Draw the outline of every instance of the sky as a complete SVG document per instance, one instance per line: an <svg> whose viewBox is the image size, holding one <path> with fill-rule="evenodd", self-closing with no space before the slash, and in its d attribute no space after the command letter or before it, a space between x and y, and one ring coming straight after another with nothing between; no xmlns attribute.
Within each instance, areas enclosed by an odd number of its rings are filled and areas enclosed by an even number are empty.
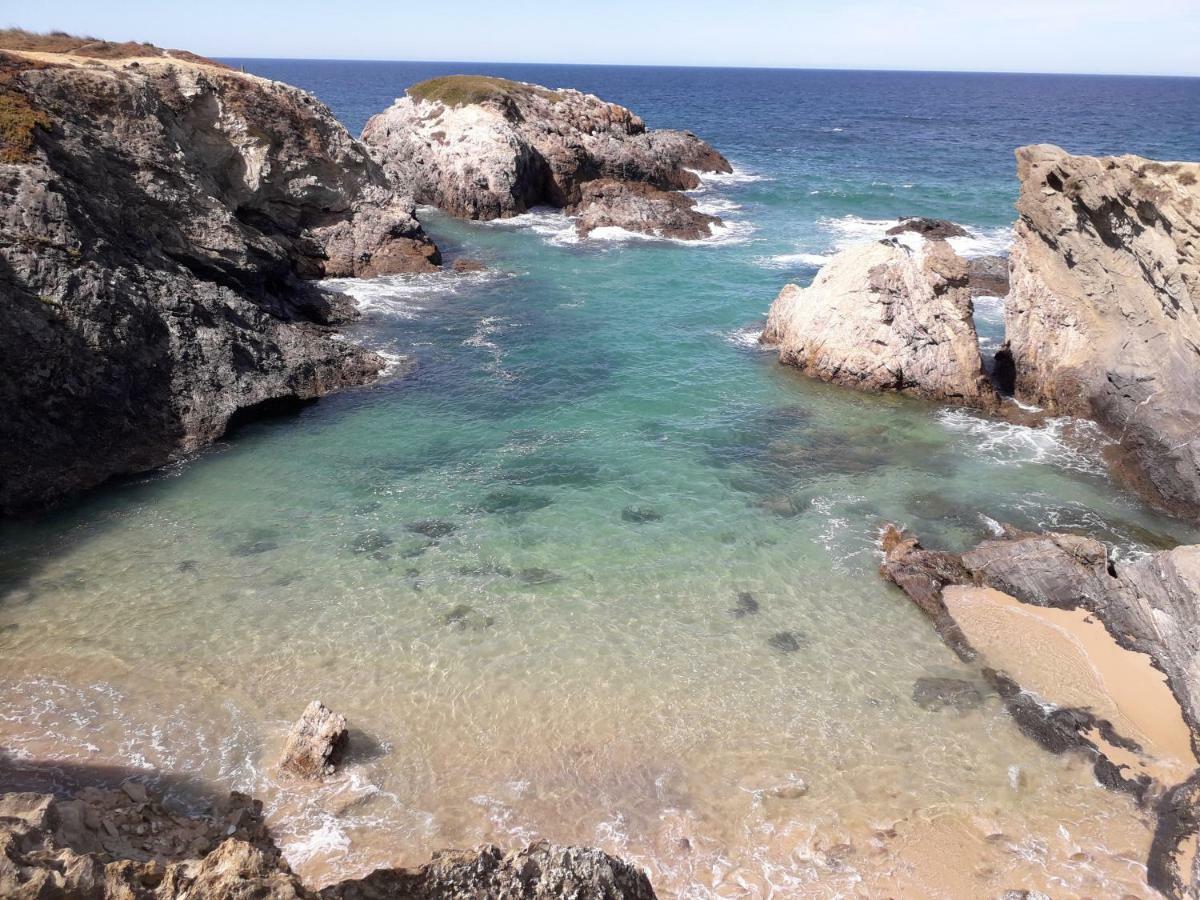
<svg viewBox="0 0 1200 900"><path fill-rule="evenodd" d="M141 40L218 57L262 57L776 67L1200 75L1200 0L841 0L726 0L720 4L698 0L594 0L588 3L542 0L447 0L437 3L396 0L207 0L186 3L167 0L44 0L34 3L0 0L0 24L41 31L55 29L115 40Z"/></svg>

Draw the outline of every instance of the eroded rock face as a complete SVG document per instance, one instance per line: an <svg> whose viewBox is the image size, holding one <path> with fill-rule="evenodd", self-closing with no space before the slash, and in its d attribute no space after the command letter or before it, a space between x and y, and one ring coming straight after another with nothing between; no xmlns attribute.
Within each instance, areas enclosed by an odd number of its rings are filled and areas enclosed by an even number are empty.
<svg viewBox="0 0 1200 900"><path fill-rule="evenodd" d="M304 400L371 379L382 366L378 357L332 339L329 326L353 313L349 300L317 290L307 279L328 275L363 275L433 268L439 256L413 216L412 202L396 195L384 174L322 104L298 89L198 62L148 60L134 66L64 57L54 65L0 52L4 92L32 108L45 124L32 129L26 151L0 166L0 296L6 320L0 340L0 402L7 411L0 425L0 512L38 508L119 474L158 466L220 437L234 413L264 404Z"/></svg>
<svg viewBox="0 0 1200 900"><path fill-rule="evenodd" d="M713 226L721 224L719 218L696 211L694 199L675 191L664 191L645 183L599 179L583 184L579 201L567 208L574 217L579 235L586 236L597 228L614 227L658 237L680 240L695 240L711 237Z"/></svg>
<svg viewBox="0 0 1200 900"><path fill-rule="evenodd" d="M417 869L380 869L363 878L340 882L317 891L307 888L289 868L261 822L261 804L236 794L209 815L194 817L164 811L155 796L139 804L117 792L90 790L66 802L45 794L0 794L0 895L8 900L311 900L478 900L485 897L512 900L652 900L656 896L645 874L629 864L594 849L538 843L507 854L494 847L438 853L431 862ZM178 851L160 835L194 832L205 837ZM152 850L135 850L128 841L114 842L112 835L151 835L143 840Z"/></svg>
<svg viewBox="0 0 1200 900"><path fill-rule="evenodd" d="M773 303L762 338L763 343L778 346L780 360L825 381L869 391L895 391L934 400L987 408L999 402L995 390L984 372L973 319L967 265L944 241L927 241L917 236L905 241L889 240L852 247L838 253L826 264L808 288L788 284Z"/></svg>
<svg viewBox="0 0 1200 900"><path fill-rule="evenodd" d="M977 663L1023 730L1053 753L1076 750L1089 754L1101 783L1129 792L1155 809L1159 821L1148 867L1151 884L1170 897L1193 896L1200 886L1195 873L1179 868L1189 857L1178 851L1200 833L1200 817L1190 805L1200 793L1200 583L1200 546L1184 546L1119 565L1110 562L1105 545L1089 538L1057 533L1031 534L1008 528L1003 538L986 541L962 555L922 548L917 540L889 526L883 537L883 575L901 587L931 619L939 633L964 661ZM1036 623L1042 615L1047 620L1041 634L1074 634L1061 648L1010 626L1015 622ZM999 635L1000 645L980 646L972 635ZM1028 654L1027 646L1038 646L1038 654ZM1063 696L1086 702L1063 703Z"/></svg>
<svg viewBox="0 0 1200 900"><path fill-rule="evenodd" d="M316 779L334 772L340 756L344 750L348 739L347 723L345 717L330 710L319 701L312 701L290 731L279 764L280 770L288 775L308 779Z"/></svg>
<svg viewBox="0 0 1200 900"><path fill-rule="evenodd" d="M1100 158L1073 155L1044 144L1016 151L1021 190L1012 259L1012 289L1006 305L1006 328L1015 370L1017 397L1057 412L1092 417L1120 439L1128 474L1159 504L1190 517L1200 516L1200 270L1200 163L1158 163L1132 156Z"/></svg>
<svg viewBox="0 0 1200 900"><path fill-rule="evenodd" d="M572 207L584 201L584 185L597 179L645 184L662 191L688 190L701 184L696 172L731 172L730 164L709 145L687 131L647 130L643 121L629 110L591 95L478 76L450 76L415 85L389 109L370 119L361 139L397 182L410 186L417 202L431 204L460 217L488 219L517 215L534 206ZM606 203L611 215L620 199L624 218L635 222L647 208L647 194L631 188L619 198L609 186ZM658 205L665 213L678 218L679 207Z"/></svg>

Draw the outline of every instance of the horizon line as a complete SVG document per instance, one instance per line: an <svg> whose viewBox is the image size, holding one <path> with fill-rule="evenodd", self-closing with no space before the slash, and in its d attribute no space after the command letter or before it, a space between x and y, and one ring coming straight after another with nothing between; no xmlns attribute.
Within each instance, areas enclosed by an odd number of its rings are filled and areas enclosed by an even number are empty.
<svg viewBox="0 0 1200 900"><path fill-rule="evenodd" d="M209 54L213 59L297 62L338 62L430 64L453 65L510 65L589 68L715 69L745 71L851 72L860 73L1058 76L1093 78L1132 78L1200 80L1200 74L1172 74L1105 72L947 69L870 68L830 66L701 64L538 62L508 60L392 59L361 57L248 56L220 54Z"/></svg>

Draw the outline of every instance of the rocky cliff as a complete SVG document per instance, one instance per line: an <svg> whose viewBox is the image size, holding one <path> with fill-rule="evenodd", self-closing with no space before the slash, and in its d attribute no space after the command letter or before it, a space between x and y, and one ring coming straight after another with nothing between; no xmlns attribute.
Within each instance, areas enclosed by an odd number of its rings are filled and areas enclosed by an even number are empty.
<svg viewBox="0 0 1200 900"><path fill-rule="evenodd" d="M492 846L470 852L444 852L418 869L380 869L363 878L341 881L318 891L308 888L290 870L261 821L261 804L235 793L199 817L170 812L140 784L128 782L119 790L87 789L75 798L61 801L47 794L15 793L0 795L0 895L11 900L268 900L478 900L483 897L516 900L652 900L656 896L644 872L598 850L538 843L507 854Z"/></svg>
<svg viewBox="0 0 1200 900"><path fill-rule="evenodd" d="M1011 267L1012 284L1006 307L1006 326L1019 398L1062 413L1093 417L1120 440L1126 472L1159 504L1193 518L1200 516L1200 291L1200 163L1158 163L1132 156L1101 158L1071 155L1053 146L1031 146L1016 151L1021 188Z"/></svg>
<svg viewBox="0 0 1200 900"><path fill-rule="evenodd" d="M966 263L942 240L928 240L914 233L903 237L855 246L839 252L822 269L808 288L787 284L772 305L761 341L779 348L780 361L826 381L865 390L895 391L934 400L989 408L999 400L984 371L979 351Z"/></svg>
<svg viewBox="0 0 1200 900"><path fill-rule="evenodd" d="M198 60L150 54L142 45L88 46L104 59L33 51L0 52L0 297L6 320L0 339L0 405L0 510L9 513L42 506L119 474L158 466L220 437L235 414L279 402L309 399L372 378L381 367L379 358L333 339L329 326L353 312L348 301L314 288L311 278L433 269L440 258L414 217L412 200L397 195L382 169L311 94Z"/></svg>
<svg viewBox="0 0 1200 900"><path fill-rule="evenodd" d="M485 219L514 216L541 204L583 213L592 202L604 203L611 219L614 204L628 200L641 206L641 212L622 215L621 225L660 235L663 228L647 204L645 191L614 192L611 186L599 198L588 195L583 186L598 179L643 184L666 193L699 187L698 172L731 172L731 166L714 148L687 131L647 130L643 121L628 109L573 90L559 90L483 76L451 76L420 83L367 123L361 139L399 183L411 185L415 198L464 218ZM661 202L658 208L669 215L679 216L678 205ZM687 228L703 227L707 237L707 222L692 217Z"/></svg>

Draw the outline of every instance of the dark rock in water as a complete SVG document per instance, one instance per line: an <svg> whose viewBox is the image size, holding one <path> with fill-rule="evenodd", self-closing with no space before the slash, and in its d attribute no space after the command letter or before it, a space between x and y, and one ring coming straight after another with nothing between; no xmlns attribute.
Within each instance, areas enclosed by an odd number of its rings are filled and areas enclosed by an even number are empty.
<svg viewBox="0 0 1200 900"><path fill-rule="evenodd" d="M316 779L334 772L347 743L347 726L345 717L331 711L320 702L313 700L290 731L279 765L280 770L290 775L307 779Z"/></svg>
<svg viewBox="0 0 1200 900"><path fill-rule="evenodd" d="M963 712L979 707L983 702L983 694L977 685L967 680L947 677L920 677L914 684L912 699L921 708L933 711L950 708Z"/></svg>
<svg viewBox="0 0 1200 900"><path fill-rule="evenodd" d="M485 512L515 514L531 512L547 507L553 502L551 498L541 494L516 490L498 490L487 494L483 499L481 507Z"/></svg>
<svg viewBox="0 0 1200 900"><path fill-rule="evenodd" d="M631 523L639 523L656 522L662 520L662 514L653 508L645 507L630 506L623 509L621 515L622 520Z"/></svg>
<svg viewBox="0 0 1200 900"><path fill-rule="evenodd" d="M278 549L279 544L271 540L264 539L245 541L234 546L231 551L231 555L238 557L246 557L260 554Z"/></svg>
<svg viewBox="0 0 1200 900"><path fill-rule="evenodd" d="M531 585L539 585L555 583L562 580L561 576L549 570L542 568L533 567L521 569L516 575L523 583Z"/></svg>
<svg viewBox="0 0 1200 900"><path fill-rule="evenodd" d="M179 572L190 572L198 570L198 562L195 560L184 560L179 563L177 568Z"/></svg>
<svg viewBox="0 0 1200 900"><path fill-rule="evenodd" d="M457 530L457 526L452 523L441 520L423 520L407 524L406 530L413 533L419 534L431 539L436 540L451 535Z"/></svg>
<svg viewBox="0 0 1200 900"><path fill-rule="evenodd" d="M798 632L790 631L781 631L771 636L767 642L771 648L779 651L788 653L797 651L802 647L803 635Z"/></svg>
<svg viewBox="0 0 1200 900"><path fill-rule="evenodd" d="M454 260L451 267L454 272L459 273L468 273L482 271L486 270L486 266L482 261L474 259L461 257Z"/></svg>
<svg viewBox="0 0 1200 900"><path fill-rule="evenodd" d="M410 567L405 569L404 576L411 579L419 577L420 573L419 569L414 567Z"/></svg>
<svg viewBox="0 0 1200 900"><path fill-rule="evenodd" d="M577 233L585 237L597 228L614 227L658 237L679 240L700 240L713 236L713 227L723 224L718 217L699 212L693 199L676 191L665 191L645 183L600 179L587 182L581 190L581 200L567 208L567 212L575 217Z"/></svg>
<svg viewBox="0 0 1200 900"><path fill-rule="evenodd" d="M380 552L394 543L393 538L381 531L375 530L369 530L358 534L351 545L354 552L373 554Z"/></svg>
<svg viewBox="0 0 1200 900"><path fill-rule="evenodd" d="M435 546L435 542L431 542L420 544L407 548L400 553L401 559L414 559L426 553L431 547Z"/></svg>
<svg viewBox="0 0 1200 900"><path fill-rule="evenodd" d="M380 500L369 500L355 506L352 511L355 515L366 515L376 511L383 505Z"/></svg>
<svg viewBox="0 0 1200 900"><path fill-rule="evenodd" d="M740 618L759 613L759 604L751 592L738 592L736 604L732 611L735 618Z"/></svg>
<svg viewBox="0 0 1200 900"><path fill-rule="evenodd" d="M899 223L887 230L886 235L898 235L907 232L913 232L931 240L970 236L969 232L961 226L947 220L923 217L907 217L901 219Z"/></svg>
<svg viewBox="0 0 1200 900"><path fill-rule="evenodd" d="M480 630L490 627L495 623L493 617L478 613L473 607L465 604L460 604L455 606L442 617L442 621L447 625L460 631L470 630Z"/></svg>
<svg viewBox="0 0 1200 900"><path fill-rule="evenodd" d="M494 563L482 563L471 566L460 566L457 571L461 575L469 577L486 577L493 576L510 577L514 574L512 569L506 566Z"/></svg>

